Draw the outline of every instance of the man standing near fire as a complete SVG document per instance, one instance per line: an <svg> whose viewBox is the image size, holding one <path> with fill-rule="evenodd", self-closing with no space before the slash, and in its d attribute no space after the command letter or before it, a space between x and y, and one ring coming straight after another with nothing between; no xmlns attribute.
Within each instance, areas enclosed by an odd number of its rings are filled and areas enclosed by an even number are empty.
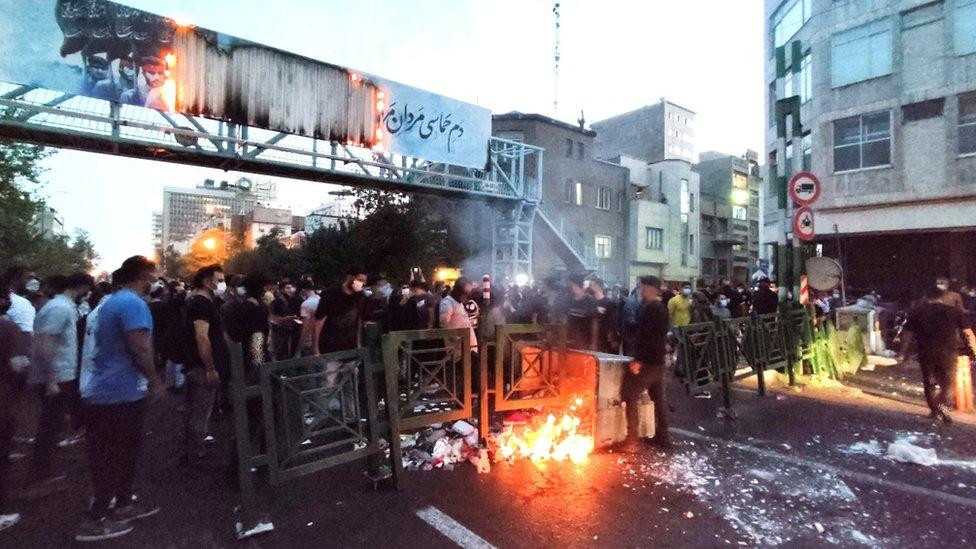
<svg viewBox="0 0 976 549"><path fill-rule="evenodd" d="M620 450L630 453L639 452L639 406L640 396L647 391L654 406L655 434L650 443L662 449L670 449L672 445L668 429L667 408L665 397L665 359L667 352L667 336L670 324L668 309L662 302L660 290L661 280L653 276L645 276L640 279L639 293L641 302L636 315L636 322L632 325L635 332L634 360L623 376L621 395L626 404L627 438Z"/></svg>

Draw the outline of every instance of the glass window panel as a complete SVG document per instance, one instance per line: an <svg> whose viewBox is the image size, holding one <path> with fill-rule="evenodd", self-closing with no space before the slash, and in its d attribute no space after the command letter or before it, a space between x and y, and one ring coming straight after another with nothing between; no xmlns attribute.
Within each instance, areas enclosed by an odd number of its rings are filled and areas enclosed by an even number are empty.
<svg viewBox="0 0 976 549"><path fill-rule="evenodd" d="M860 168L860 145L851 145L853 146L834 147L834 171L838 172L843 171L858 169Z"/></svg>
<svg viewBox="0 0 976 549"><path fill-rule="evenodd" d="M863 145L863 167L885 166L890 164L890 138L885 140L869 142Z"/></svg>
<svg viewBox="0 0 976 549"><path fill-rule="evenodd" d="M865 141L884 139L890 137L890 114L887 110L882 112L866 115L862 118L863 122L862 124Z"/></svg>
<svg viewBox="0 0 976 549"><path fill-rule="evenodd" d="M964 55L976 53L976 1L970 0L958 0L955 18L955 30L954 34L955 42L955 53L958 55Z"/></svg>
<svg viewBox="0 0 976 549"><path fill-rule="evenodd" d="M834 146L840 146L860 143L861 132L860 127L860 121L859 117L852 117L834 121Z"/></svg>
<svg viewBox="0 0 976 549"><path fill-rule="evenodd" d="M961 154L976 153L976 124L968 124L959 127L959 153Z"/></svg>
<svg viewBox="0 0 976 549"><path fill-rule="evenodd" d="M959 96L959 103L960 123L967 123L976 122L976 93Z"/></svg>

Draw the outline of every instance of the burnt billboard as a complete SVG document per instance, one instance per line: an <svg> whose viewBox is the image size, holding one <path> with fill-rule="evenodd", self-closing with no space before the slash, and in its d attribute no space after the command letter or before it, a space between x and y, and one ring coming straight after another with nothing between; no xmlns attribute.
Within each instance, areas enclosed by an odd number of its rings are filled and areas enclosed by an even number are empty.
<svg viewBox="0 0 976 549"><path fill-rule="evenodd" d="M0 0L0 80L147 108L213 118L229 122L366 147L429 160L479 168L486 164L491 112L480 107L197 26L107 0Z"/></svg>

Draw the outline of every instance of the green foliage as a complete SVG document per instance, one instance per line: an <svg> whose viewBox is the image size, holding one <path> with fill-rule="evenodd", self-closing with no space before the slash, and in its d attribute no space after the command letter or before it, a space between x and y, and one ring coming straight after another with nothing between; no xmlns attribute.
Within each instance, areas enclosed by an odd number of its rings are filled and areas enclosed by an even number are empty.
<svg viewBox="0 0 976 549"><path fill-rule="evenodd" d="M97 256L87 231L77 231L72 240L62 235L49 235L45 238L34 226L35 215L46 208L44 201L25 189L25 185L39 186L43 169L39 163L51 153L38 146L4 140L0 140L0 266L23 264L35 270L39 275L64 274L79 270L90 271Z"/></svg>
<svg viewBox="0 0 976 549"><path fill-rule="evenodd" d="M459 241L446 218L438 215L429 198L413 197L408 201L401 195L371 191L360 191L357 206L366 216L362 219L343 222L334 227L326 227L308 235L300 248L288 249L279 239L280 235L265 235L260 238L255 249L239 252L226 263L225 270L230 273L261 272L275 279L286 277L294 279L303 274L311 274L318 284L329 285L341 280L349 266L362 266L369 274L383 274L398 280L408 280L411 267L420 266L428 275L437 266L456 266L469 255L466 247Z"/></svg>

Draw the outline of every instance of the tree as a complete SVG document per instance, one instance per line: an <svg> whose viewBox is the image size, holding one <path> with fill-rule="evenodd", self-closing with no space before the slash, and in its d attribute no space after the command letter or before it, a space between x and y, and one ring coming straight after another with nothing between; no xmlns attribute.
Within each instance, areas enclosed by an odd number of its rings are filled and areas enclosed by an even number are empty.
<svg viewBox="0 0 976 549"><path fill-rule="evenodd" d="M76 233L73 241L64 235L43 235L35 226L35 217L46 209L45 201L25 189L26 185L40 186L43 172L40 162L51 154L42 147L0 139L0 265L24 264L30 267L43 276L54 274L63 274L74 271L90 271L97 256L87 231L80 231Z"/></svg>
<svg viewBox="0 0 976 549"><path fill-rule="evenodd" d="M174 249L173 245L169 245L162 253L160 258L163 275L172 278L186 278L188 274L186 263L182 255Z"/></svg>

